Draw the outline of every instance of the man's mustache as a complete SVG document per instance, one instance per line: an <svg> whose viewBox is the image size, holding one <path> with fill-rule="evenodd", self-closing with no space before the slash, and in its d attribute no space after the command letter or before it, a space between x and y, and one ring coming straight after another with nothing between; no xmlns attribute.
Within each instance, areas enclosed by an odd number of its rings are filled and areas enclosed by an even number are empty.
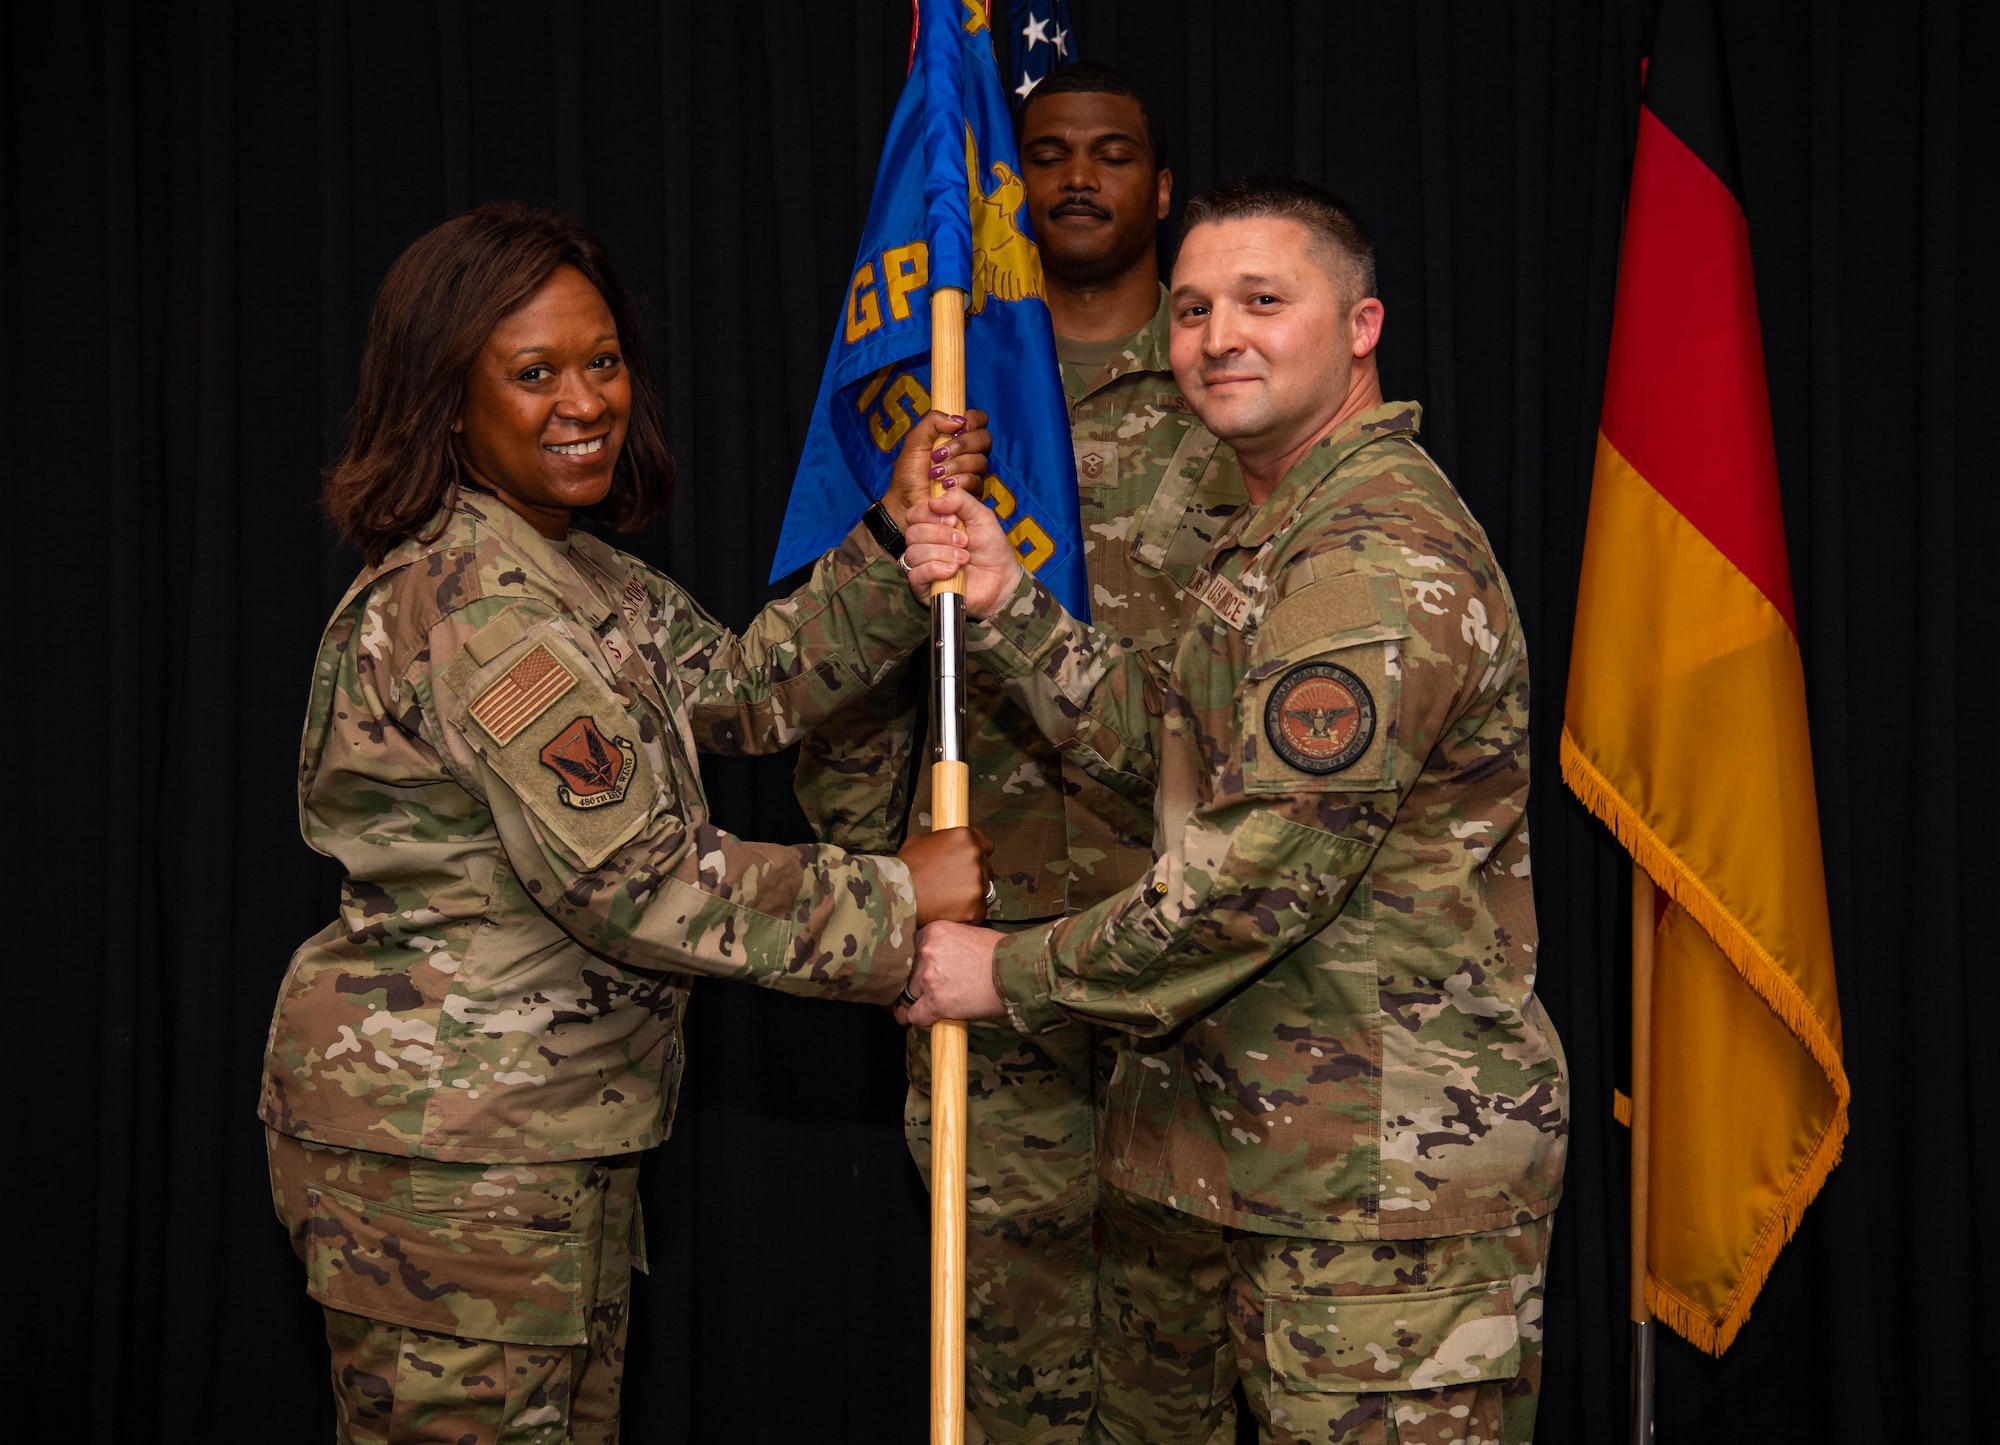
<svg viewBox="0 0 2000 1445"><path fill-rule="evenodd" d="M1059 203L1050 211L1051 217L1069 214L1084 214L1107 221L1111 219L1110 212L1096 203L1083 198L1070 198Z"/></svg>

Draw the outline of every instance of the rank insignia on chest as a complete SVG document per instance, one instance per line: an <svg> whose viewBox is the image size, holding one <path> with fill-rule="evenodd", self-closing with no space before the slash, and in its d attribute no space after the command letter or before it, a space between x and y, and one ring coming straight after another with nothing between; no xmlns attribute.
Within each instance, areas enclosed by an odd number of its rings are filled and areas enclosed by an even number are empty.
<svg viewBox="0 0 2000 1445"><path fill-rule="evenodd" d="M593 809L622 801L637 765L634 744L623 738L607 738L591 717L580 715L540 749L540 761L560 777L556 795L563 804L576 809Z"/></svg>
<svg viewBox="0 0 2000 1445"><path fill-rule="evenodd" d="M1265 733L1272 747L1285 762L1305 773L1321 775L1337 772L1351 765L1367 751L1376 727L1375 703L1367 687L1353 672L1332 663L1307 663L1291 669L1273 688L1265 708Z"/></svg>
<svg viewBox="0 0 2000 1445"><path fill-rule="evenodd" d="M1118 454L1114 443L1096 440L1079 440L1074 443L1078 479L1080 484L1091 486L1115 485L1118 474Z"/></svg>
<svg viewBox="0 0 2000 1445"><path fill-rule="evenodd" d="M467 711L496 742L503 747L577 684L577 679L546 645L537 645L472 702Z"/></svg>

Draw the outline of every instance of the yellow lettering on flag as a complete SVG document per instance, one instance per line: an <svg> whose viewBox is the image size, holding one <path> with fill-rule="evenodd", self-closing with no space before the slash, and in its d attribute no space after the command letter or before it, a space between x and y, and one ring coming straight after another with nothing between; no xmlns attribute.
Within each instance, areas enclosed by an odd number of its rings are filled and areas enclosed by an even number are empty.
<svg viewBox="0 0 2000 1445"><path fill-rule="evenodd" d="M890 367L875 376L857 399L856 410L866 415L869 432L878 449L885 453L893 451L917 419L930 409L930 395L913 374L905 372L888 381Z"/></svg>
<svg viewBox="0 0 2000 1445"><path fill-rule="evenodd" d="M844 334L845 341L850 344L862 339L882 324L878 301L874 291L875 271L872 262L861 266L852 279L848 296Z"/></svg>
<svg viewBox="0 0 2000 1445"><path fill-rule="evenodd" d="M920 240L885 252L882 257L884 282L891 315L895 320L906 320L912 315L908 299L910 293L923 287L928 282L928 250L926 242Z"/></svg>
<svg viewBox="0 0 2000 1445"><path fill-rule="evenodd" d="M1025 517L1006 533L1007 539L1021 556L1022 565L1030 573L1035 572L1055 554L1055 545L1044 529L1031 517Z"/></svg>
<svg viewBox="0 0 2000 1445"><path fill-rule="evenodd" d="M1055 555L1056 547L1048 533L1032 516L1024 514L1006 532L1007 539L1016 549L1026 570L1033 573ZM998 476L990 474L984 480L984 496L1000 521L1007 522L1014 518L1019 505L1017 496Z"/></svg>

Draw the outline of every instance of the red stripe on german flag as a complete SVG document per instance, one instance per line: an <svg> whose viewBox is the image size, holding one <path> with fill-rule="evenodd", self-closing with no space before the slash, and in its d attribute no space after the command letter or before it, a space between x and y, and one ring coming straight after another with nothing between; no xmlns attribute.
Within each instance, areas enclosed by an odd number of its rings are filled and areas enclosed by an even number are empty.
<svg viewBox="0 0 2000 1445"><path fill-rule="evenodd" d="M1700 1347L1719 1353L1733 1340L1784 1242L1837 1159L1847 1126L1848 1084L1844 1074L1805 701L1746 219L1740 201L1718 29L1710 0L1664 0L1635 155L1562 738L1563 776L1673 901L1660 928L1655 969L1649 1301L1656 1315Z"/></svg>
<svg viewBox="0 0 2000 1445"><path fill-rule="evenodd" d="M1628 213L1601 427L1607 439L1696 529L1762 591L1792 628L1796 627L1746 218L1728 188L1649 109L1641 107L1639 144L1648 162L1642 183L1636 171Z"/></svg>

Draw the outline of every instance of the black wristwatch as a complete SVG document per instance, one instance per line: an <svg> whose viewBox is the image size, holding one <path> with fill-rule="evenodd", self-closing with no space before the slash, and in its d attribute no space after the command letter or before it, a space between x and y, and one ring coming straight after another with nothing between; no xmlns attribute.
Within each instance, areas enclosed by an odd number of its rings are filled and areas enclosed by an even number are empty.
<svg viewBox="0 0 2000 1445"><path fill-rule="evenodd" d="M863 522L867 529L884 550L894 559L901 559L907 545L904 533L879 500L864 513Z"/></svg>

